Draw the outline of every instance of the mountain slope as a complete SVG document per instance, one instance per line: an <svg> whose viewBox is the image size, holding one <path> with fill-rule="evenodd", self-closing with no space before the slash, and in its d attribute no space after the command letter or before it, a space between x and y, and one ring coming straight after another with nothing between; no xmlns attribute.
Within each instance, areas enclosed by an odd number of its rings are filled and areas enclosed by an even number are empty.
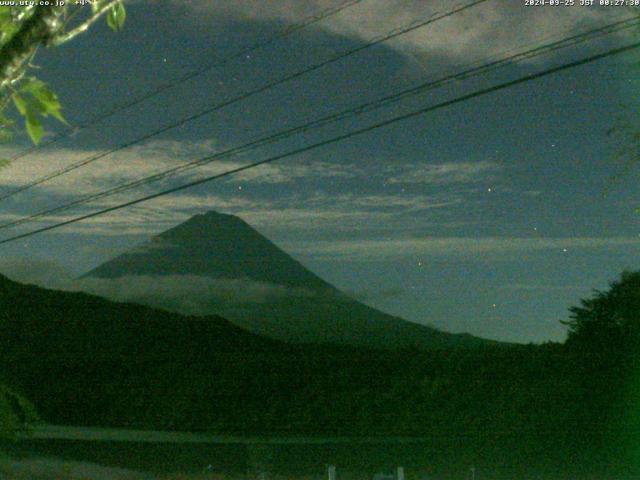
<svg viewBox="0 0 640 480"><path fill-rule="evenodd" d="M214 278L246 278L254 281L294 287L303 286L307 288L319 290L334 290L333 287L308 270L239 218L231 215L210 212L203 215L197 215L183 223L156 236L149 243L105 263L88 273L83 277L113 278L128 275L199 275Z"/></svg>
<svg viewBox="0 0 640 480"><path fill-rule="evenodd" d="M197 215L182 224L164 232L137 248L105 263L83 276L84 279L121 279L120 291L126 290L126 282L136 278L154 278L187 276L183 283L188 283L194 276L219 281L234 281L224 294L209 291L205 300L199 291L197 301L208 304L205 313L216 313L251 331L290 342L343 344L379 348L444 348L454 346L476 346L487 341L464 334L450 334L389 315L354 300L311 272L239 218L214 211L201 215ZM164 295L143 294L136 297L133 293L128 299L181 312L179 302ZM258 300L241 300L243 286L263 286L268 293Z"/></svg>
<svg viewBox="0 0 640 480"><path fill-rule="evenodd" d="M247 332L218 317L187 317L143 306L111 302L88 294L53 291L17 283L0 276L0 336L2 343L0 354L0 373L4 380L13 384L31 400L45 420L62 424L137 425L155 427L185 426L193 415L193 422L223 423L232 413L213 409L215 390L223 383L243 385L246 371L257 372L246 359L267 357L273 353L286 355L288 346ZM237 415L243 410L251 410L246 401L239 397L236 401ZM191 399L195 413L180 401L185 398Z"/></svg>
<svg viewBox="0 0 640 480"><path fill-rule="evenodd" d="M422 397L432 395L431 379L448 377L451 363L466 371L475 372L480 358L487 354L493 363L500 355L509 355L512 347L494 346L484 349L433 352L379 351L350 347L320 346L294 346L247 332L218 317L189 317L144 306L113 302L84 293L55 291L17 283L0 275L0 380L28 398L45 421L53 424L112 426L149 429L210 430L221 432L272 432L413 433L452 424L449 418L415 423L415 414L434 414ZM461 381L455 395L465 405L469 402L467 381ZM455 421L466 426L466 414ZM447 416L450 403L441 414Z"/></svg>
<svg viewBox="0 0 640 480"><path fill-rule="evenodd" d="M506 479L535 465L541 472L536 478L554 477L568 468L566 477L620 478L632 478L600 471L612 464L629 471L617 442L611 442L611 417L603 405L611 405L611 413L619 417L618 401L622 399L617 375L625 369L613 361L609 370L601 370L602 357L586 359L556 345L534 346L494 345L486 348L431 351L374 351L355 347L293 346L247 333L218 317L188 317L138 305L116 303L82 293L58 292L13 282L0 275L0 380L31 400L45 421L56 424L167 430L185 430L248 435L349 435L364 436L415 435L430 438L428 448L420 444L419 457L448 468L452 465L462 466L455 478L468 471L469 458L485 459L485 469L502 468ZM638 437L626 427L624 441L636 446ZM348 446L361 457L371 456L371 450ZM138 453L127 444L126 455ZM580 462L566 462L578 453ZM575 465L584 469L573 473ZM105 445L94 445L97 452Z"/></svg>
<svg viewBox="0 0 640 480"><path fill-rule="evenodd" d="M219 317L189 317L140 305L113 302L83 293L55 291L14 282L0 275L0 380L28 398L45 421L52 424L125 427L148 429L211 430L218 432L333 431L368 431L374 425L381 430L391 427L399 428L393 414L386 419L386 410L366 418L366 426L349 421L352 411L368 408L378 392L394 379L403 379L407 363L403 354L392 352L373 352L365 349L308 346L296 347L247 332ZM394 412L407 407L390 401L388 408ZM371 379L370 369L375 369L378 375ZM407 379L421 374L416 370Z"/></svg>

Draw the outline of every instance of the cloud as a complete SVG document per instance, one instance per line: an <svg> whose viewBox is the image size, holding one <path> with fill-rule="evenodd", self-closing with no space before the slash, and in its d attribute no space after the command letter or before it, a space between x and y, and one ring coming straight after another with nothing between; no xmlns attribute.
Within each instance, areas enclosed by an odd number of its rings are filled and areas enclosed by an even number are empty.
<svg viewBox="0 0 640 480"><path fill-rule="evenodd" d="M244 171L233 177L232 181L236 182L240 182L272 184L284 184L293 182L302 179L314 179L353 178L364 177L365 173L363 169L352 164L346 164L317 161L309 162L305 161L303 162L291 162L284 164L266 164L254 169Z"/></svg>
<svg viewBox="0 0 640 480"><path fill-rule="evenodd" d="M400 166L396 168L399 172L389 177L386 181L391 184L423 184L438 185L460 183L472 183L490 180L494 178L494 174L498 172L502 169L501 165L493 162L485 161L477 162L451 162L436 164L429 164L423 163Z"/></svg>
<svg viewBox="0 0 640 480"><path fill-rule="evenodd" d="M3 168L0 183L3 193L19 188L48 176L57 176L13 197L18 202L29 196L34 205L46 202L49 208L53 199L58 199L60 203L81 199L88 195L94 195L175 168L181 168L189 162L209 156L220 150L215 141L187 142L158 140L130 148L91 162L81 168L59 175L66 168L101 154L101 150L71 149L62 148L37 150L32 154ZM224 180L233 184L272 185L299 185L301 181L344 179L350 180L379 179L381 183L427 183L436 185L478 182L501 170L500 165L487 161L432 164L424 162L389 162L385 159L364 162L330 162L301 157L291 161L267 164L229 176ZM114 205L112 199L125 200L138 197L143 193L155 192L178 178L180 183L215 175L247 165L251 160L236 158L218 160L197 167L178 171L175 175L91 201L95 205ZM180 202L205 203L213 196L196 201L196 196L185 193L171 198L180 198ZM216 205L235 207L240 199L215 197ZM0 156L10 157L19 151L14 148L0 148Z"/></svg>
<svg viewBox="0 0 640 480"><path fill-rule="evenodd" d="M406 55L423 54L447 57L453 61L465 61L493 56L502 52L507 45L510 50L515 46L529 47L544 38L566 36L568 31L585 30L610 22L625 15L624 9L589 7L537 8L524 6L524 2L509 0L498 0L479 4L467 10L443 19L386 43L391 48ZM345 10L318 23L315 27L337 35L369 41L387 32L453 9L454 4L447 0L425 2L420 0L406 0L400 3L386 0L368 0ZM299 22L313 12L319 12L337 5L333 0L265 0L258 2L251 0L222 0L214 2L207 0L194 0L188 3L195 22L210 21L212 17L227 18L244 21L279 21L289 23ZM180 0L179 4L184 7L184 1Z"/></svg>
<svg viewBox="0 0 640 480"><path fill-rule="evenodd" d="M28 184L43 177L55 174L73 165L90 160L86 165L38 185L37 190L49 194L72 196L78 196L95 193L124 183L128 183L178 167L182 168L187 163L213 155L227 148L212 140L197 142L154 140L107 155L98 159L106 150L73 149L63 148L38 150L26 157L11 163L2 169L0 184L8 190ZM244 165L248 161L242 161L237 158L232 160L228 158L214 161L197 167L178 171L167 179L178 176L188 179L218 174ZM16 148L0 148L0 157L10 157L19 152ZM279 171L280 165L274 165L272 169L263 170L275 177ZM165 179L150 183L153 187L164 184ZM315 167L316 173L323 167ZM144 186L136 191L145 190Z"/></svg>
<svg viewBox="0 0 640 480"><path fill-rule="evenodd" d="M347 193L332 195L317 193L304 199L306 207L333 207L341 211L350 212L363 210L367 212L376 211L384 211L395 210L397 214L400 211L419 211L440 208L460 203L462 200L460 196L455 194L434 194L430 195L422 194L385 194Z"/></svg>
<svg viewBox="0 0 640 480"><path fill-rule="evenodd" d="M431 164L421 162L388 162L381 160L364 164L360 162L330 162L299 159L295 162L268 164L229 178L230 185L217 194L185 191L88 219L65 227L63 232L111 236L118 235L146 235L158 233L185 220L191 215L209 210L216 210L236 214L257 226L266 225L273 228L319 228L358 229L365 225L396 224L402 215L452 207L471 200L459 193L417 194L378 191L359 188L356 194L352 189L354 183L338 184L335 179L354 180L369 179L383 186L411 184L436 186L470 184L495 179L503 167L490 161ZM130 182L201 157L216 151L217 142L154 141L95 163L40 185L36 189L19 195L0 216L0 224L19 220L25 216L97 193L125 182ZM5 189L18 187L97 152L92 151L60 149L41 151L6 168L0 180ZM166 182L159 183L100 198L89 203L58 212L21 227L30 229L61 222L102 209L109 208L138 198L166 187ZM181 174L179 183L229 170L244 164L236 161L223 161L200 167ZM270 189L248 188L261 185L270 186L281 185L291 187L279 190L276 198ZM25 212L24 197L31 199L31 207ZM305 179L315 186L304 191ZM229 191L235 184L246 189ZM326 180L320 188L316 181L320 179ZM9 237L11 230L3 230L4 236Z"/></svg>
<svg viewBox="0 0 640 480"><path fill-rule="evenodd" d="M568 255L572 249L588 249L640 247L640 238L629 237L597 238L584 237L562 238L540 238L494 237L476 238L454 237L428 237L388 240L358 240L294 243L287 245L290 251L309 257L362 261L383 261L411 257L425 257L457 256L486 258L491 255L501 258L508 254L521 254L552 250Z"/></svg>
<svg viewBox="0 0 640 480"><path fill-rule="evenodd" d="M192 215L210 210L215 210L238 215L254 226L276 228L297 228L312 229L328 227L337 228L361 228L365 222L371 226L383 223L388 225L395 224L405 215L418 212L425 213L424 220L428 221L429 217L425 212L447 209L465 201L461 195L453 193L422 194L398 193L329 193L318 190L302 193L282 192L278 197L261 195L250 190L245 190L224 194L199 194L188 192L160 197L148 202L87 219L67 226L57 232L112 236L117 235L145 235L156 234L186 220ZM112 207L140 196L140 192L133 191L126 194L102 199L82 207L78 207L42 218L21 227L32 229L54 223L63 222L97 210ZM25 215L14 212L0 213L0 224L22 219ZM4 238L15 231L3 229Z"/></svg>
<svg viewBox="0 0 640 480"><path fill-rule="evenodd" d="M0 274L4 275L10 279L21 283L32 284L43 286L52 286L61 285L73 277L73 273L58 263L50 261L30 258L18 258L14 259L0 261Z"/></svg>
<svg viewBox="0 0 640 480"><path fill-rule="evenodd" d="M237 305L269 303L289 298L316 298L327 293L304 288L291 287L246 279L217 279L196 275L166 275L162 276L132 275L112 279L90 278L76 279L74 273L53 262L23 258L0 263L0 273L17 282L32 284L51 289L69 291L80 291L106 298L113 301L139 303L152 305L189 315L209 314L225 307Z"/></svg>
<svg viewBox="0 0 640 480"><path fill-rule="evenodd" d="M530 291L564 291L587 290L593 288L588 286L582 285L553 285L531 284L509 284L498 287L505 290Z"/></svg>
<svg viewBox="0 0 640 480"><path fill-rule="evenodd" d="M76 197L99 192L121 184L135 181L210 156L228 148L218 147L216 141L190 142L168 141L159 140L145 143L104 157L38 185L37 191L52 194ZM320 179L365 177L365 172L354 164L333 163L298 158L295 162L265 164L230 176L227 181L257 184L287 184L303 179ZM8 191L31 183L43 177L51 175L79 162L101 155L105 151L97 150L59 148L40 150L3 168L0 185ZM243 166L251 162L241 157L221 158L194 168L183 169L168 178L180 177L182 181L220 174ZM14 148L0 148L0 157L10 157L19 152ZM149 184L154 188L167 180L162 179ZM145 191L146 186L137 187L136 191Z"/></svg>
<svg viewBox="0 0 640 480"><path fill-rule="evenodd" d="M165 275L161 276L135 275L124 276L113 279L91 278L76 278L75 274L54 262L24 258L0 262L0 273L17 282L37 285L44 288L67 291L79 291L99 296L113 301L145 304L167 309L187 315L201 315L210 314L225 308L250 304L261 304L275 302L290 298L317 298L326 297L328 293L305 288L292 287L247 279L217 279L196 275Z"/></svg>
<svg viewBox="0 0 640 480"><path fill-rule="evenodd" d="M65 290L86 292L115 301L139 303L157 306L189 315L197 315L210 314L221 309L239 305L269 303L289 298L312 298L319 294L311 289L291 287L246 279L216 279L195 275L174 275L158 276L132 275L112 279L86 278L72 281L60 288Z"/></svg>

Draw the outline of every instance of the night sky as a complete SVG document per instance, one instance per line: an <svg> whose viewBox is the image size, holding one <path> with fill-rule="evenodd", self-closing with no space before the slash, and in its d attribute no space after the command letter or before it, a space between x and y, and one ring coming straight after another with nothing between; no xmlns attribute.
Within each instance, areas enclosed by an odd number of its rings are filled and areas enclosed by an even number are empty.
<svg viewBox="0 0 640 480"><path fill-rule="evenodd" d="M563 340L567 308L618 277L623 270L637 270L640 247L638 169L616 154L625 139L606 132L614 126L637 122L639 55L633 51L477 98L218 181L0 247L0 270L22 279L47 283L47 279L78 275L195 214L212 209L238 215L317 274L367 304L415 322L496 339L523 342ZM0 222L6 222L308 121L446 75L633 15L635 11L620 7L526 7L523 1L489 1L254 96L1 202ZM58 93L71 126L266 38L316 12L339 3L334 0L129 1L126 28L117 34L101 24L67 45L37 53L38 75ZM134 139L181 118L367 42L398 27L453 8L450 1L365 0L331 18L210 71L58 143L12 163L0 172L0 190L5 192L70 163ZM18 228L0 230L0 239L335 136L416 109L637 40L636 28L424 93L386 108L344 121ZM0 150L7 158L29 145L22 133ZM50 134L63 128L53 123L47 125Z"/></svg>

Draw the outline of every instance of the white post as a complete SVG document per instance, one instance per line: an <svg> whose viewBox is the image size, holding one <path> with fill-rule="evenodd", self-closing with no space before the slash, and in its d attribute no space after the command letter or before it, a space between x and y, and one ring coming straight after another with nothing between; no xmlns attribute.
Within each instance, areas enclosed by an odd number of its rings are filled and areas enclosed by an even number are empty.
<svg viewBox="0 0 640 480"><path fill-rule="evenodd" d="M405 480L404 469L402 466L398 466L397 469L397 471L396 480Z"/></svg>
<svg viewBox="0 0 640 480"><path fill-rule="evenodd" d="M328 480L336 480L336 467L333 465L328 465L327 471L328 473Z"/></svg>

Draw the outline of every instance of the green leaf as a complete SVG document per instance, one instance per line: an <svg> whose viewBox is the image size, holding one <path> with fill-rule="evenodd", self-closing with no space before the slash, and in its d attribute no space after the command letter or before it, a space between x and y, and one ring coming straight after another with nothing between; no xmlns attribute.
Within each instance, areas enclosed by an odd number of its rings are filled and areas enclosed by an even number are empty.
<svg viewBox="0 0 640 480"><path fill-rule="evenodd" d="M0 45L8 42L19 29L18 25L14 23L7 23L0 28Z"/></svg>
<svg viewBox="0 0 640 480"><path fill-rule="evenodd" d="M30 93L35 104L35 108L44 116L52 115L53 117L66 124L67 123L60 112L61 106L56 94L52 92L44 82L31 78L27 82L21 89L22 91Z"/></svg>
<svg viewBox="0 0 640 480"><path fill-rule="evenodd" d="M11 7L7 6L0 6L0 30L4 30L7 26L13 22L13 18L11 10Z"/></svg>
<svg viewBox="0 0 640 480"><path fill-rule="evenodd" d="M125 22L126 16L126 11L123 3L120 2L110 8L106 18L107 25L114 31L118 31L122 30Z"/></svg>
<svg viewBox="0 0 640 480"><path fill-rule="evenodd" d="M50 114L59 121L65 124L66 125L68 125L68 123L62 115L59 110L50 110L49 113Z"/></svg>
<svg viewBox="0 0 640 480"><path fill-rule="evenodd" d="M12 93L12 99L19 113L24 117L26 130L34 144L38 144L44 133L41 121L41 117L47 117L50 115L62 122L67 123L60 112L61 106L56 94L51 91L45 83L35 78L31 77L24 80L21 84L20 91ZM10 126L9 124L0 117L0 125Z"/></svg>
<svg viewBox="0 0 640 480"><path fill-rule="evenodd" d="M38 144L43 134L42 126L38 116L43 114L36 103L32 101L28 101L23 97L17 93L15 93L11 96L18 111L25 119L25 127L30 137L34 144Z"/></svg>
<svg viewBox="0 0 640 480"><path fill-rule="evenodd" d="M96 13L103 8L106 4L110 2L112 0L94 0L90 2L91 6L92 12L94 14Z"/></svg>
<svg viewBox="0 0 640 480"><path fill-rule="evenodd" d="M4 10L10 7L0 7L0 35L4 35L4 32L12 28L12 19L10 11Z"/></svg>
<svg viewBox="0 0 640 480"><path fill-rule="evenodd" d="M20 28L21 24L14 20L12 9L14 7L2 6L0 9L0 45L6 43Z"/></svg>
<svg viewBox="0 0 640 480"><path fill-rule="evenodd" d="M40 141L44 133L42 125L37 114L33 110L29 110L25 118L25 126L28 133L33 143L37 145Z"/></svg>
<svg viewBox="0 0 640 480"><path fill-rule="evenodd" d="M17 93L12 94L12 99L17 109L21 115L25 116L27 113L27 104L25 100Z"/></svg>

